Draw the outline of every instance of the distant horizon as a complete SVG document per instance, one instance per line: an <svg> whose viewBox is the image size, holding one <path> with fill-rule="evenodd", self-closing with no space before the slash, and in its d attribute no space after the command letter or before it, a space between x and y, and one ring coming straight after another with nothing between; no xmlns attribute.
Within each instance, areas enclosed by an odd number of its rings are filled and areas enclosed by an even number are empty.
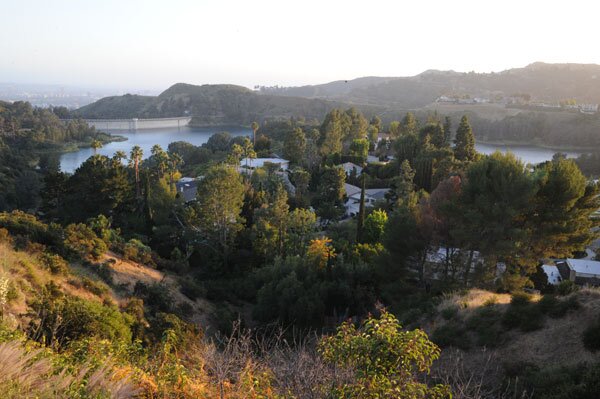
<svg viewBox="0 0 600 399"><path fill-rule="evenodd" d="M333 0L329 1L307 0L301 3L290 3L273 0L235 1L172 0L168 4L158 0L52 1L31 0L20 2L5 2L0 18L0 35L6 39L0 42L0 76L4 82L50 84L123 90L161 90L175 83L208 84L229 83L251 88L255 86L300 86L367 76L412 76L429 69L464 71L495 72L541 60L550 63L600 63L600 53L593 50L593 38L597 37L596 4L585 0L572 0L567 8L560 2L524 2L516 0L477 2L471 0L406 2L379 0L372 2Z"/></svg>
<svg viewBox="0 0 600 399"><path fill-rule="evenodd" d="M582 65L591 65L600 66L600 63L593 63L573 62L569 61L563 62L538 61L530 62L524 65L517 65L502 69L487 71L428 68L411 75L378 75L370 74L347 78L342 77L327 81L316 81L309 83L294 85L273 84L269 85L257 83L256 85L246 85L230 81L214 82L203 82L177 81L162 87L139 87L113 86L99 85L94 83L84 84L73 84L57 82L13 81L0 81L0 86L7 85L38 86L44 86L60 88L83 89L119 92L118 95L131 94L139 92L153 92L157 95L176 84L188 84L197 86L208 85L234 85L244 87L254 91L254 86L269 87L296 87L321 85L344 80L350 81L363 78L405 78L417 76L427 71L433 71L463 73L467 73L474 72L480 74L498 73L512 69L524 68L530 65L539 63L553 65L561 64Z"/></svg>

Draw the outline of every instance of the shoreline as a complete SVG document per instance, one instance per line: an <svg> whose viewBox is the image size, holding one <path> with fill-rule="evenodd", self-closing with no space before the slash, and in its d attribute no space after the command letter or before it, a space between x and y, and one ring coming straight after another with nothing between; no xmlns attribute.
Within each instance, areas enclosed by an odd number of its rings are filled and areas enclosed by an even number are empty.
<svg viewBox="0 0 600 399"><path fill-rule="evenodd" d="M595 151L600 150L600 146L596 147L586 146L565 146L549 145L540 143L530 142L508 141L480 140L475 137L476 143L487 145L504 146L511 146L534 147L541 148L558 152L565 151L569 151L585 153L590 153Z"/></svg>

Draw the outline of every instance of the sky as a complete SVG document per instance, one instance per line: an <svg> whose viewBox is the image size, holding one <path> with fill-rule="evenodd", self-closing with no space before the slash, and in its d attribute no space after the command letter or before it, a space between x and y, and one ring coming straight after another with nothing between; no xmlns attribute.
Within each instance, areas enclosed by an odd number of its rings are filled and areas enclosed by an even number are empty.
<svg viewBox="0 0 600 399"><path fill-rule="evenodd" d="M428 69L487 72L523 66L536 61L553 62L600 63L598 14L600 6L597 1L479 0L370 0L366 1L308 0L239 0L0 0L0 82L74 85L87 87L162 90L177 82L197 84L231 83L252 87L256 85L294 86L367 76L411 76Z"/></svg>

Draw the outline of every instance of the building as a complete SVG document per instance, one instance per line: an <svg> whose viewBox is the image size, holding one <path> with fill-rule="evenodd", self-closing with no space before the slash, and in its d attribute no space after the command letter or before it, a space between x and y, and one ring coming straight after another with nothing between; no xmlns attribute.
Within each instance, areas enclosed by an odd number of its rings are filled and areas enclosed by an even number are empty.
<svg viewBox="0 0 600 399"><path fill-rule="evenodd" d="M287 170L289 167L289 161L281 158L243 158L240 162L239 166L240 170L245 169L249 169L253 170L257 168L262 168L267 164L271 164L278 165L280 170Z"/></svg>
<svg viewBox="0 0 600 399"><path fill-rule="evenodd" d="M351 162L347 162L340 165L344 170L347 176L350 176L354 170L356 174L356 176L359 176L362 172L363 168Z"/></svg>
<svg viewBox="0 0 600 399"><path fill-rule="evenodd" d="M185 203L193 201L196 199L198 181L201 179L196 179L189 177L184 177L179 180L176 184L177 195L184 199Z"/></svg>
<svg viewBox="0 0 600 399"><path fill-rule="evenodd" d="M345 183L345 188L347 199L345 203L346 213L347 216L354 216L358 215L360 208L361 189L359 187ZM373 207L377 201L385 200L385 194L389 192L389 188L374 188L374 189L365 189L365 207Z"/></svg>
<svg viewBox="0 0 600 399"><path fill-rule="evenodd" d="M562 280L558 267L554 265L542 265L542 268L548 279L548 283L552 285L559 285Z"/></svg>
<svg viewBox="0 0 600 399"><path fill-rule="evenodd" d="M600 261L596 261L585 259L567 259L563 261L557 261L556 266L560 274L561 279L564 281L569 280L574 282L579 285L587 285L600 286Z"/></svg>

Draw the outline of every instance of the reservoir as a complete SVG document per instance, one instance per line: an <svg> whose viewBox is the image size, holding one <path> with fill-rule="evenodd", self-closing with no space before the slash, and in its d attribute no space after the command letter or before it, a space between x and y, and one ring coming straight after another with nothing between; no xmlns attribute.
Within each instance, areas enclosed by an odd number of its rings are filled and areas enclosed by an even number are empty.
<svg viewBox="0 0 600 399"><path fill-rule="evenodd" d="M219 127L197 128L185 127L177 128L143 129L132 131L117 130L113 131L108 130L105 132L126 137L127 141L113 142L98 150L98 154L109 156L120 150L129 155L131 148L136 145L140 146L143 150L145 158L149 157L152 146L158 144L166 151L169 144L176 141L184 141L198 146L207 142L210 136L218 132L229 132L232 137L244 135L252 136L252 129L236 126L223 126ZM497 151L505 152L511 151L524 162L534 164L550 160L557 150L534 146L504 145L477 143L476 147L477 151L487 155ZM93 150L89 148L84 148L77 151L63 154L60 159L61 171L72 173L88 158L93 154ZM581 153L570 151L565 151L569 157L576 157Z"/></svg>

